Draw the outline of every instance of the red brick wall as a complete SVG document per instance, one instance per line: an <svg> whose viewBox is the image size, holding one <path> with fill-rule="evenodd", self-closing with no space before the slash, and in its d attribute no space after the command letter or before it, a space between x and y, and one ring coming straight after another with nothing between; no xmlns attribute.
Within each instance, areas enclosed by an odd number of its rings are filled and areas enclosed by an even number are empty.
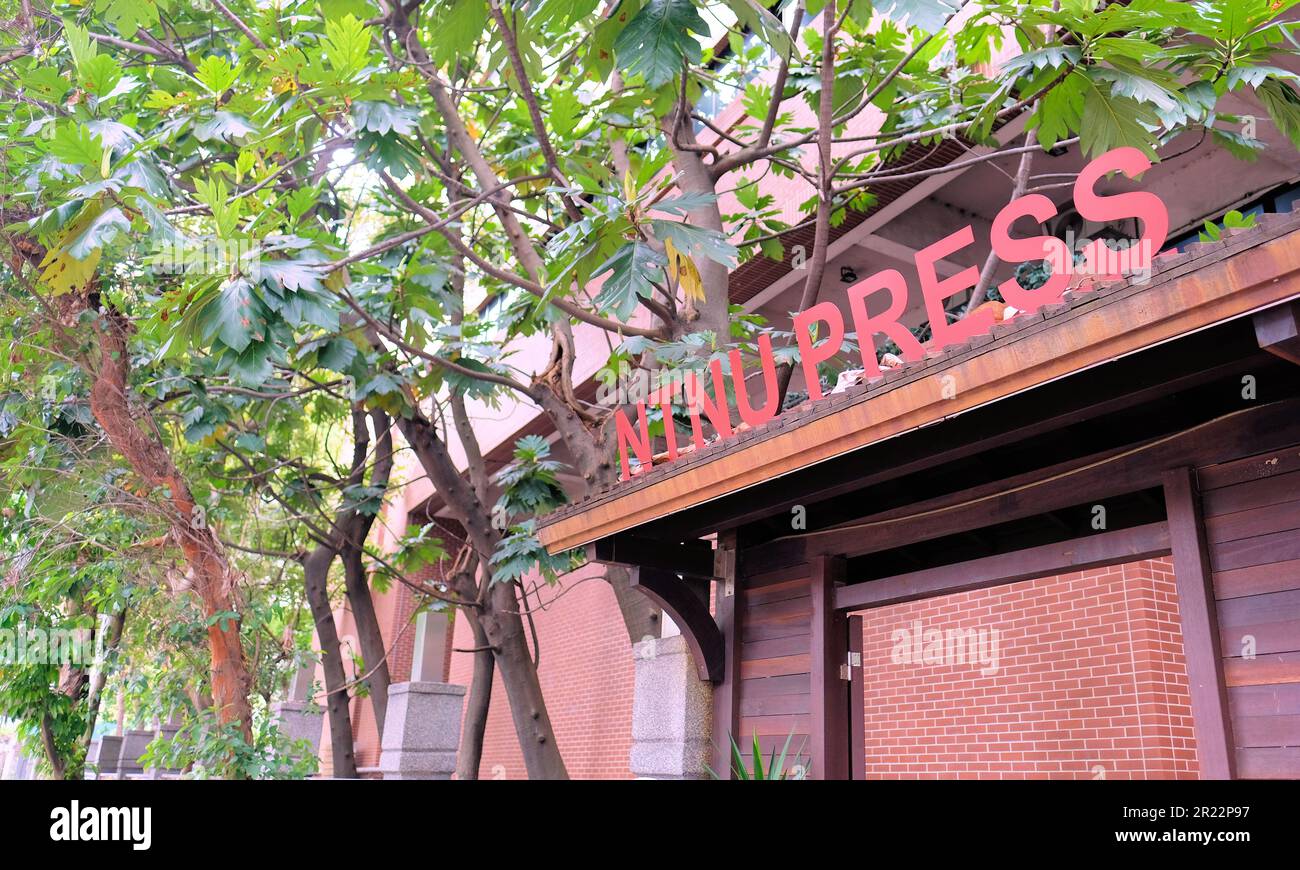
<svg viewBox="0 0 1300 870"><path fill-rule="evenodd" d="M634 670L630 643L613 593L603 579L603 565L587 566L567 577L558 585L541 589L544 609L539 609L535 595L531 603L540 646L540 682L567 770L572 778L628 778ZM499 678L495 678L480 773L482 779L520 779L526 776L504 689ZM469 686L472 673L472 656L453 652L449 682ZM463 616L457 616L454 646L462 650L474 646L471 632Z"/></svg>
<svg viewBox="0 0 1300 870"><path fill-rule="evenodd" d="M1197 764L1172 569L1167 560L1154 560L1035 580L877 609L863 613L864 645L866 774L868 778L1196 778ZM909 662L910 653L895 649L899 629L913 630L918 619L923 630L998 629L998 668L985 676L979 664Z"/></svg>

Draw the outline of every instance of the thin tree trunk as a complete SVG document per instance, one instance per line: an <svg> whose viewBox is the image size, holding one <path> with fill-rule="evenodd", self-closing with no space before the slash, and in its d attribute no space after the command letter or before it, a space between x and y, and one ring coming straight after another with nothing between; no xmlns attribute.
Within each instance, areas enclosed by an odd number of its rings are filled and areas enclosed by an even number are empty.
<svg viewBox="0 0 1300 870"><path fill-rule="evenodd" d="M687 300L686 319L677 325L681 331L712 331L722 345L730 341L730 322L728 289L729 271L726 265L705 257L693 258L705 292L703 300L697 304ZM699 194L712 198L718 191L713 176L701 153L682 146L698 146L691 119L687 115L689 107L683 103L665 118L662 125L668 145L672 151L673 166L678 171L677 188L682 194ZM688 223L726 235L720 208L716 199L707 199L687 212ZM696 320L689 320L691 308L695 308Z"/></svg>
<svg viewBox="0 0 1300 870"><path fill-rule="evenodd" d="M313 617L318 641L321 647L326 693L326 711L330 727L331 751L333 774L336 778L355 779L358 775L356 767L346 685L347 681L340 648L340 643L328 592L328 575L335 553L331 547L323 544L316 547L303 561L306 597Z"/></svg>
<svg viewBox="0 0 1300 870"><path fill-rule="evenodd" d="M567 770L559 750L542 692L538 675L526 637L514 584L502 582L494 585L489 595L493 607L484 611L482 622L486 637L493 648L497 667L501 675L529 779L568 779Z"/></svg>
<svg viewBox="0 0 1300 870"><path fill-rule="evenodd" d="M180 546L189 568L193 586L201 601L208 624L207 631L210 654L210 680L220 723L235 724L246 742L252 744L251 711L247 697L253 680L246 666L240 634L236 578L227 561L223 546L196 508L190 489L156 431L146 434L127 400L127 379L129 370L128 323L120 313L110 309L100 316L96 328L99 339L99 364L91 391L91 410L114 448L125 457L134 470L148 485L165 490L174 510L170 517L171 533Z"/></svg>
<svg viewBox="0 0 1300 870"><path fill-rule="evenodd" d="M387 660L387 651L376 612L360 548L346 542L340 553L344 567L346 593L357 631L358 639L364 660L364 669L378 732L382 736L385 724L388 693L391 680Z"/></svg>
<svg viewBox="0 0 1300 870"><path fill-rule="evenodd" d="M990 251L981 270L978 281L964 310L964 315L968 315L984 302L1000 260L995 251ZM1022 153L1009 202L1023 195L1028 188L1034 153L1032 149ZM1034 146L1037 142L1037 129L1031 129L1026 133L1024 146Z"/></svg>
<svg viewBox="0 0 1300 870"><path fill-rule="evenodd" d="M473 668L457 761L456 776L458 780L477 780L479 776L485 731L490 708L495 662L489 639L480 622L477 614L466 608L464 612L472 632L475 650L473 654Z"/></svg>
<svg viewBox="0 0 1300 870"><path fill-rule="evenodd" d="M534 779L567 779L567 771L559 751L542 693L535 665L529 652L514 584L498 583L480 591L481 623L493 651L507 696L528 775ZM468 542L480 559L489 560L500 535L492 527L489 514L470 483L462 477L429 420L418 411L410 417L399 418L401 431L435 487L466 530Z"/></svg>
<svg viewBox="0 0 1300 870"><path fill-rule="evenodd" d="M490 710L495 668L495 657L476 610L472 608L461 608L471 629L474 647L472 676L468 692L457 759L456 776L458 780L466 781L479 779L486 726ZM473 492L480 503L486 508L489 495L489 477L479 442L468 414L463 393L454 390L449 398L453 424L466 457L467 472ZM453 580L452 585L462 597L477 598L477 586L474 581L475 574L484 562L471 554L468 565ZM459 326L463 320L464 296L463 258L453 259L453 288L461 300L461 308L453 315L453 322ZM482 570L483 582L488 582L487 572Z"/></svg>
<svg viewBox="0 0 1300 870"><path fill-rule="evenodd" d="M107 659L92 672L87 697L87 723L82 739L83 745L88 752L98 718L100 704L107 677ZM125 605L121 610L110 617L103 646L106 658L117 650L123 633L127 612Z"/></svg>
<svg viewBox="0 0 1300 870"><path fill-rule="evenodd" d="M820 184L817 212L815 220L813 251L797 311L804 311L813 306L819 294L827 259L833 200L831 137L834 109L833 93L834 89L836 0L828 0L823 10L823 48L821 61L818 118L819 135L817 143L819 154L818 176ZM779 412L783 406L793 372L793 365L787 362L778 367L777 407Z"/></svg>
<svg viewBox="0 0 1300 870"><path fill-rule="evenodd" d="M370 689L370 696L379 734L383 735L389 687L391 680L383 634L374 606L372 594L363 559L364 545L377 515L352 508L340 523L343 532L340 550L345 576L345 590L356 626ZM390 419L381 410L370 411L370 419L374 426L376 450L369 483L372 488L386 491L393 466L393 445ZM364 482L369 440L366 436L366 413L359 404L353 408L354 452L350 483Z"/></svg>
<svg viewBox="0 0 1300 870"><path fill-rule="evenodd" d="M77 780L82 778L87 744L79 739L75 740L66 755L60 755L52 730L53 721L47 712L42 721L42 743L47 756L60 779ZM74 664L70 662L60 666L57 692L67 698L73 707L85 703L89 678L84 664ZM96 610L86 603L84 590L76 593L65 604L66 615L70 620L87 615L94 625Z"/></svg>
<svg viewBox="0 0 1300 870"><path fill-rule="evenodd" d="M40 728L41 741L47 760L51 767L53 780L64 780L66 768L64 760L59 753L54 736L52 718L46 712L42 717Z"/></svg>

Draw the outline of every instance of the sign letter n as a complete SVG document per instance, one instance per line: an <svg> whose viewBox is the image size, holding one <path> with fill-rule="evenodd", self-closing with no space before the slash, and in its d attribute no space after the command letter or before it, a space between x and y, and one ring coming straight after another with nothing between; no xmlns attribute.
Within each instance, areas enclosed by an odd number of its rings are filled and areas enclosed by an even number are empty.
<svg viewBox="0 0 1300 870"><path fill-rule="evenodd" d="M623 480L630 480L631 474L628 451L630 445L640 465L647 469L652 466L652 452L645 406L643 402L636 404L639 432L633 431L631 424L622 410L614 412L617 442Z"/></svg>

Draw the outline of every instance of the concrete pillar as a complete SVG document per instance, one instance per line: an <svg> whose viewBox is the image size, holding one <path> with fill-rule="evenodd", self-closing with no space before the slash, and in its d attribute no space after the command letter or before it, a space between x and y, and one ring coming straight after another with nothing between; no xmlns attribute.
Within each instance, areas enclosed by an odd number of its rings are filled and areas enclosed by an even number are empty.
<svg viewBox="0 0 1300 870"><path fill-rule="evenodd" d="M133 729L127 731L122 740L118 777L119 779L136 778L142 777L145 772L140 759L157 734L154 730Z"/></svg>
<svg viewBox="0 0 1300 870"><path fill-rule="evenodd" d="M685 639L678 635L645 639L633 645L635 668L630 771L639 778L670 779L703 779L709 776L707 766L712 757L712 686L699 678L695 663Z"/></svg>
<svg viewBox="0 0 1300 870"><path fill-rule="evenodd" d="M319 754L323 730L324 710L309 700L286 700L273 703L270 708L276 724L282 734L291 741L307 740L310 746L309 754L315 755Z"/></svg>
<svg viewBox="0 0 1300 870"><path fill-rule="evenodd" d="M315 660L304 664L295 674L289 688L289 699L271 704L272 716L281 732L291 741L307 740L311 748L310 755L319 755L324 723L324 710L311 701L311 692L314 680L316 665Z"/></svg>
<svg viewBox="0 0 1300 870"><path fill-rule="evenodd" d="M381 744L380 769L384 779L449 779L455 770L466 687L438 682L409 682L390 684L385 726Z"/></svg>
<svg viewBox="0 0 1300 870"><path fill-rule="evenodd" d="M295 673L288 688L288 700L299 701L306 701L312 698L318 662L314 659L310 659L302 663Z"/></svg>
<svg viewBox="0 0 1300 870"><path fill-rule="evenodd" d="M93 742L87 759L87 767L95 766L95 779L116 779L118 773L123 737L115 735L104 735Z"/></svg>
<svg viewBox="0 0 1300 870"><path fill-rule="evenodd" d="M172 722L164 724L159 724L155 733L155 738L168 742L174 739L181 729L179 724ZM159 779L177 777L181 772L179 768L160 768L150 767L145 769L144 776L149 779Z"/></svg>

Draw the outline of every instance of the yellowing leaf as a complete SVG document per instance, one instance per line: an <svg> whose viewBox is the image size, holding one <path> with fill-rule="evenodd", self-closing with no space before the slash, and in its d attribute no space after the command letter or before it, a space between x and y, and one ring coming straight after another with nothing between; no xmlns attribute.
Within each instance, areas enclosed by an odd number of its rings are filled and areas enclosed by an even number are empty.
<svg viewBox="0 0 1300 870"><path fill-rule="evenodd" d="M50 250L40 264L42 269L41 280L51 288L56 296L83 289L91 279L102 256L102 249L95 249L85 260L79 260L72 256L66 248L59 247Z"/></svg>
<svg viewBox="0 0 1300 870"><path fill-rule="evenodd" d="M89 202L63 230L57 244L52 245L40 264L42 281L49 286L56 296L82 290L93 276L102 256L102 245L113 238L125 225L125 219L117 207L106 211L102 202L97 200Z"/></svg>
<svg viewBox="0 0 1300 870"><path fill-rule="evenodd" d="M697 301L703 301L705 297L700 274L696 265L691 257L677 249L670 237L665 242L665 250L669 275L678 282L679 286L688 298Z"/></svg>
<svg viewBox="0 0 1300 870"><path fill-rule="evenodd" d="M705 300L705 295L700 274L692 258L684 254L680 254L681 259L678 279L679 285L688 298L698 302Z"/></svg>

